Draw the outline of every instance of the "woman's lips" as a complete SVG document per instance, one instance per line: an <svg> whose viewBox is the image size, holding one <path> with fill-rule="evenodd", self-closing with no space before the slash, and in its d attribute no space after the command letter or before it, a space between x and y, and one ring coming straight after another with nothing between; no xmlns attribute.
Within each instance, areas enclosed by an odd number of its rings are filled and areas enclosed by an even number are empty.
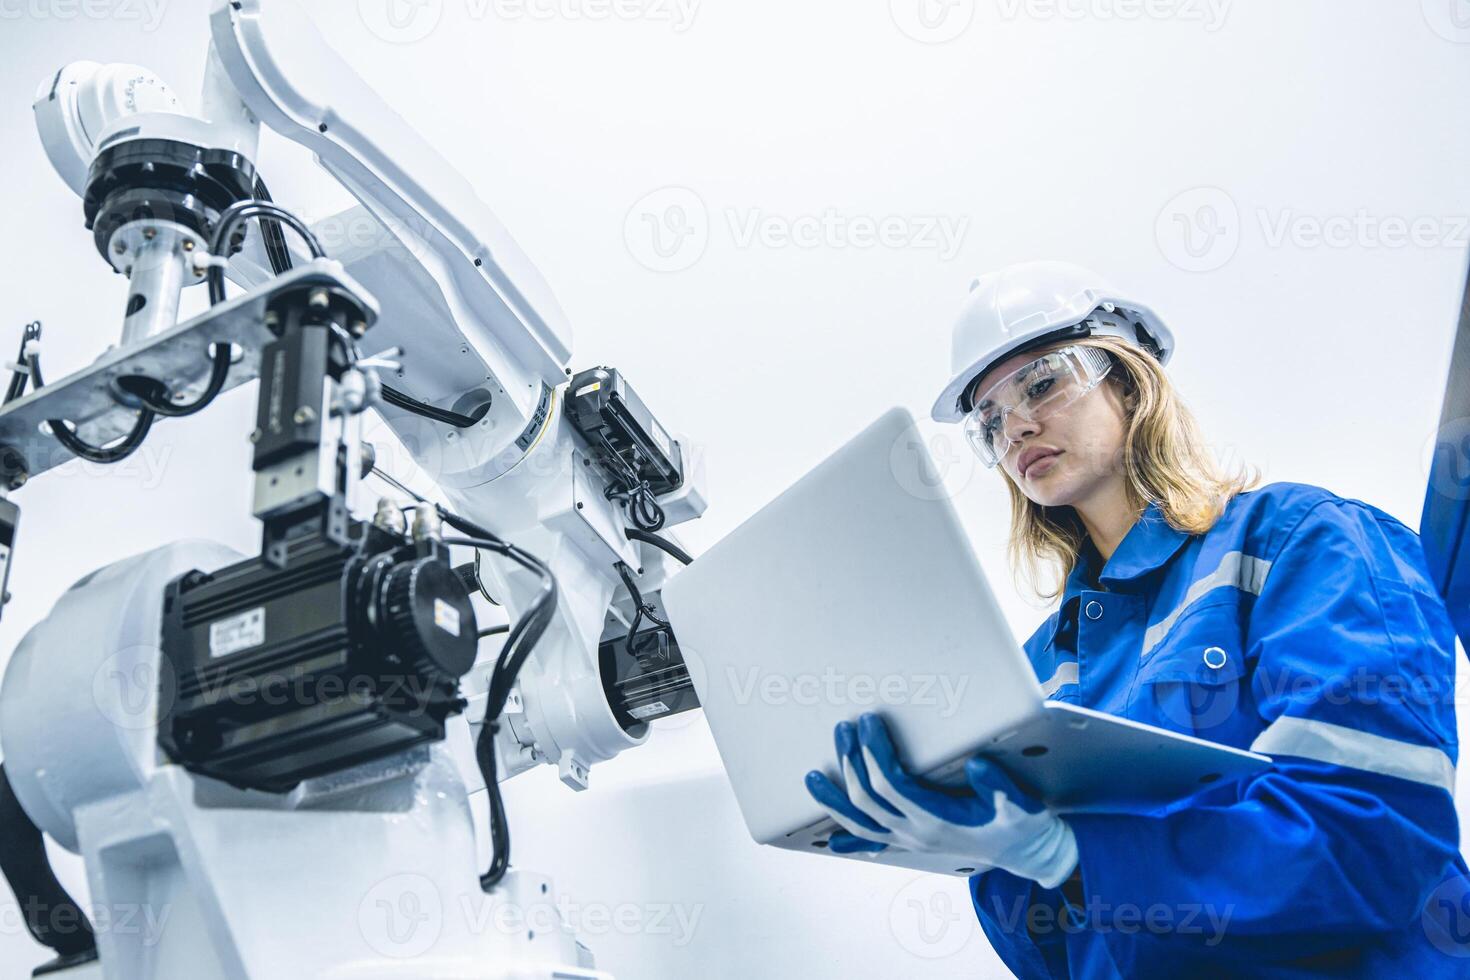
<svg viewBox="0 0 1470 980"><path fill-rule="evenodd" d="M1059 451L1039 458L1032 462L1027 468L1025 475L1026 479L1033 479L1044 474L1054 467L1054 462L1063 454Z"/></svg>

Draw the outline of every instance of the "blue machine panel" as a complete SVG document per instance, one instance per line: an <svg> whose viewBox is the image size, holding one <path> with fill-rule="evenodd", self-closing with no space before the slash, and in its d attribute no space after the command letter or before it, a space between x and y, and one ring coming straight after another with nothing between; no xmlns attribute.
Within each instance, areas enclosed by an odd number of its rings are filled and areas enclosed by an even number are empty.
<svg viewBox="0 0 1470 980"><path fill-rule="evenodd" d="M1430 567L1462 643L1470 652L1470 277L1467 277L1436 445L1420 526L1421 541Z"/></svg>

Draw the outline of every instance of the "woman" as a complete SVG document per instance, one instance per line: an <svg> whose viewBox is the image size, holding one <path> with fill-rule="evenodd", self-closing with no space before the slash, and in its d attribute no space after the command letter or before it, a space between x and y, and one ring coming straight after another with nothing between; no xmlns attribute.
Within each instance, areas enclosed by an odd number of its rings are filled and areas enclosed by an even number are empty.
<svg viewBox="0 0 1470 980"><path fill-rule="evenodd" d="M837 726L840 785L814 770L806 786L842 828L828 845L840 853L893 847L952 855L983 869L970 880L975 909L996 950L1016 974L1027 977L1254 976L1470 976L1470 902L1454 804L1454 634L1412 531L1377 508L1307 485L1258 481L1219 472L1164 372L1173 337L1150 310L1122 299L1087 271L1059 263L1026 263L978 280L955 329L954 377L933 410L939 421L961 421L978 454L1003 472L1012 500L1011 559L1031 570L1048 561L1063 570L1060 607L1024 645L1047 696L1271 756L1269 771L1146 813L1058 814L980 756L965 767L969 791L933 787L907 772L880 716Z"/></svg>

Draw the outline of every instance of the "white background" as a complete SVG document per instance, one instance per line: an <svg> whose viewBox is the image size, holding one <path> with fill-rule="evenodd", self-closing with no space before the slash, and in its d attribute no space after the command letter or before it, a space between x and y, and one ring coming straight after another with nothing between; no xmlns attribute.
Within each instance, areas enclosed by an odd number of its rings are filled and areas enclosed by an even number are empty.
<svg viewBox="0 0 1470 980"><path fill-rule="evenodd" d="M623 0L619 2L446 0L318 3L317 19L339 50L469 178L549 279L577 330L574 369L605 362L620 367L662 420L695 443L708 465L709 513L682 533L696 551L708 546L890 404L925 414L948 373L948 323L975 274L1015 260L1054 256L1094 267L1167 318L1180 344L1170 371L1219 453L1261 465L1268 480L1307 481L1378 505L1417 529L1465 261L1470 137L1462 112L1470 79L1470 16L1455 0L1248 2L945 0ZM518 778L508 791L518 864L550 872L577 903L639 909L648 927L588 935L604 967L626 977L1005 975L970 914L962 884L758 849L746 837L700 717L671 718L647 747L593 771L593 790L575 797L544 771ZM68 60L133 61L152 67L186 95L198 87L206 36L204 4L153 0L0 0L0 133L3 137L0 348L8 357L26 320L43 319L53 378L95 357L119 332L124 286L95 253L78 200L51 171L33 131L30 104L35 87ZM93 568L177 537L212 537L253 552L245 447L254 387L228 395L202 417L160 425L137 458L111 470L67 468L19 492L24 519L0 640L3 657L70 583ZM1005 587L1006 495L937 425L934 444L1019 637L1028 636L1048 610ZM315 220L349 203L299 150L267 136L259 164L277 199ZM0 937L0 972L10 977L42 959L10 907ZM650 923L657 907L698 917L692 935ZM822 218L838 232L816 245L780 236ZM908 244L864 242L860 225L884 218ZM964 232L952 246L924 230L932 223ZM80 890L79 867L63 855L62 877Z"/></svg>

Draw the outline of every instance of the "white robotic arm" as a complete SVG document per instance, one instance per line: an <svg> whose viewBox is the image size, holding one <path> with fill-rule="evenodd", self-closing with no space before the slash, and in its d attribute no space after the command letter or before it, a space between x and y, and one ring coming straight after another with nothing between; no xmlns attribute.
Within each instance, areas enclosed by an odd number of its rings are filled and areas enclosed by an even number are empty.
<svg viewBox="0 0 1470 980"><path fill-rule="evenodd" d="M82 197L100 252L133 282L121 345L96 364L0 409L0 428L33 433L58 405L95 444L117 437L130 414L118 379L139 370L181 397L211 349L217 374L229 341L246 352L224 378L226 388L261 373L262 383L256 440L272 442L277 390L288 393L286 457L255 456L257 516L295 513L311 494L350 493L357 480L356 407L347 408L352 367L322 381L322 351L266 378L263 356L306 341L295 317L329 317L345 352L370 326L373 349L398 347L401 369L382 379L386 397L374 406L446 496L450 511L539 558L558 581L557 604L499 719L494 754L500 779L545 761L573 788L586 788L589 767L647 739L648 719L675 708L661 700L616 704L602 656L652 612L671 560L630 527L674 526L704 512L699 457L665 432L617 372L596 368L568 383L572 333L544 280L467 182L337 56L293 0L213 0L205 86L196 107L187 110L157 77L134 65L71 64L44 85L36 105L38 126L57 171ZM137 812L138 826L115 831L99 823L81 846L90 870L123 838L149 839L145 820L164 819L193 893L223 897L203 913L214 923L254 914L247 882L232 880L229 854L206 847L242 798L216 783L220 802L198 801L179 767L162 765L156 744L181 729L131 736L111 755L69 753L37 735L19 707L0 715L17 795L46 832L71 840L85 813ZM477 790L473 749L498 644L487 640L459 686L470 707L446 721L442 743L403 770L376 764L302 781L293 792L252 804L280 814L337 798L331 825L392 857L394 852L446 895L483 888L546 895L546 886L524 871L475 883L455 830L462 818L454 793L409 794L422 818L411 825L377 819L374 785L445 779L446 750L456 758L466 791ZM261 191L254 160L261 123L306 147L361 203L347 217L378 232L282 275L283 248L228 259L231 278L261 287L177 325L178 292L228 260L221 213ZM55 615L32 632L12 662L0 702L44 704L50 687L40 669L65 634ZM189 648L206 670L230 669L215 648L217 627L229 649L270 649L264 608L208 620ZM495 557L481 563L489 592L519 623L537 596L538 582ZM299 860L327 866L351 844L305 817L290 825ZM290 543L268 524L265 554L237 565L274 586L295 574ZM97 620L151 607L153 587L136 598L96 592ZM187 550L157 553L160 582L193 559L207 580L214 570ZM423 852L417 825L441 827L447 850L436 859ZM401 622L347 610L348 630L375 632ZM327 538L351 543L342 511L321 511ZM143 667L174 662L149 641L130 654ZM94 884L133 888L133 873L95 869ZM323 907L314 926L350 944L351 934ZM461 618L434 614L413 628L459 632ZM292 393L290 370L310 360L318 372ZM646 656L651 674L671 662L662 639ZM547 941L537 929L501 944L528 949ZM566 959L565 930L555 930L546 957ZM290 442L291 426L309 429L320 418L322 437ZM91 650L77 654L76 671L102 673ZM275 721L240 730L242 738L273 737ZM490 938L465 936L458 949L490 948ZM234 941L216 945L253 958L260 952ZM438 539L417 526L409 549ZM218 975L256 975L254 969L227 964ZM65 784L43 774L63 768L76 779ZM303 743L330 752L332 734ZM389 645L388 660L414 653ZM134 771L120 780L116 756ZM165 799L183 808L162 818ZM157 159L169 179L152 180ZM234 783L228 768L210 774ZM139 635L158 635L152 619Z"/></svg>
<svg viewBox="0 0 1470 980"><path fill-rule="evenodd" d="M501 739L503 774L543 761L558 765L563 781L582 789L590 766L646 739L646 725L625 731L606 702L598 661L599 640L622 616L611 610L619 561L643 575L641 590L656 592L665 566L661 553L626 539L623 505L603 494L607 482L564 414L564 401L573 332L544 279L466 180L335 53L300 7L284 0L215 0L211 12L212 47L244 104L270 128L313 151L321 165L362 203L352 214L331 220L375 224L369 243L337 250L333 256L378 297L382 310L372 343L404 350L401 372L390 382L422 402L479 420L460 428L387 404L379 409L425 471L443 488L455 511L528 549L548 564L561 584L557 614L524 670ZM659 500L670 526L703 513L702 473L691 464L680 488ZM487 562L495 593L515 617L524 611L535 584ZM482 670L466 686L484 683Z"/></svg>
<svg viewBox="0 0 1470 980"><path fill-rule="evenodd" d="M452 425L389 401L376 406L421 467L441 486L455 511L543 557L562 586L556 616L523 674L501 737L503 773L513 773L541 760L556 764L568 785L584 787L589 766L645 739L645 725L625 730L606 703L598 661L600 639L626 622L611 600L619 589L618 562L636 571L641 591L656 593L665 567L662 553L627 540L624 504L605 495L609 480L563 411L573 332L543 278L467 181L336 54L293 0L214 0L205 86L194 117L157 76L139 66L78 63L65 67L37 93L38 126L56 170L82 195L88 194L88 171L100 150L134 139L156 138L235 152L253 163L261 122L309 150L362 204L322 224L350 222L355 234L331 255L381 303L372 345L401 349L399 371L387 381L412 399L475 423ZM204 250L185 227L146 240L124 227L107 258L132 277L143 306L124 323L124 346L173 325L180 288L203 278L187 254ZM703 513L702 472L681 444L676 453L688 462L679 488L660 497L666 524L673 525ZM535 591L514 572L485 562L486 575L514 618ZM250 284L263 279L263 256L232 263L231 276ZM465 682L473 699L486 671L479 670Z"/></svg>

